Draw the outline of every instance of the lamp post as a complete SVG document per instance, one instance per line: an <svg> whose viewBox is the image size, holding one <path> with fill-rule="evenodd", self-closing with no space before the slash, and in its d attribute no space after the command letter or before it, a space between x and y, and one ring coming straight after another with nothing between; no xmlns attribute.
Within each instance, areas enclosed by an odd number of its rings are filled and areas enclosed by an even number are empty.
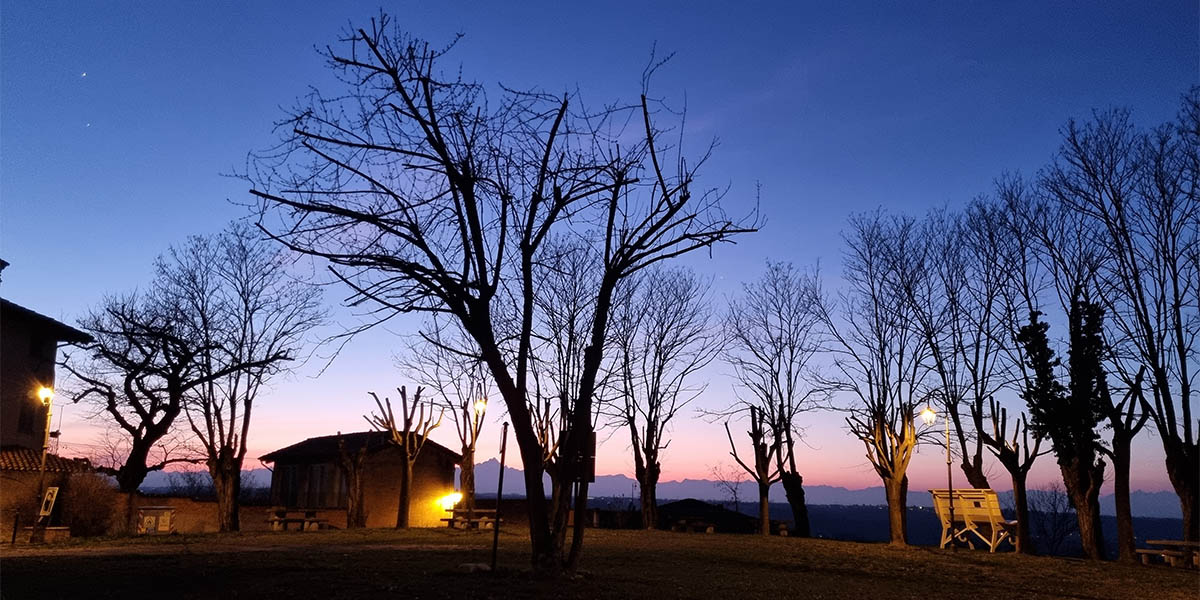
<svg viewBox="0 0 1200 600"><path fill-rule="evenodd" d="M36 503L38 507L38 518L32 529L31 542L44 542L44 528L48 517L42 515L41 507L44 502L46 490L45 482L46 460L49 446L51 422L52 402L54 391L51 387L40 386L36 392L37 396L45 408L45 423L43 441L40 461ZM15 525L14 527L14 540L15 538Z"/></svg>
<svg viewBox="0 0 1200 600"><path fill-rule="evenodd" d="M51 425L52 401L54 395L54 391L51 387L42 386L37 390L37 395L45 408L45 424L39 471L38 500L39 506L43 500L45 493L45 482L46 460L49 446Z"/></svg>
<svg viewBox="0 0 1200 600"><path fill-rule="evenodd" d="M944 420L945 421L947 481L948 514L950 538L949 542L952 548L957 549L953 542L954 536L954 514L952 468L952 463L950 429L950 420L947 416ZM927 425L932 425L936 420L936 414L931 407L927 406L920 414L923 421Z"/></svg>

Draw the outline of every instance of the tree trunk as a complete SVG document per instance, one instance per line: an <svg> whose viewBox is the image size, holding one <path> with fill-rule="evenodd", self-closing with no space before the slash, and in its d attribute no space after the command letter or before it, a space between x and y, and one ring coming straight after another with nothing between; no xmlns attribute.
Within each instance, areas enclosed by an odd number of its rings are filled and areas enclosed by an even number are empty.
<svg viewBox="0 0 1200 600"><path fill-rule="evenodd" d="M811 532L809 519L803 486L803 476L796 472L781 471L781 481L793 515L794 529L791 534L800 537L811 537Z"/></svg>
<svg viewBox="0 0 1200 600"><path fill-rule="evenodd" d="M1176 438L1173 443L1168 444L1165 440L1163 445L1166 452L1166 465L1169 478L1179 498L1183 520L1183 538L1188 541L1200 541L1200 444L1186 444Z"/></svg>
<svg viewBox="0 0 1200 600"><path fill-rule="evenodd" d="M1027 491L1027 472L1016 471L1012 472L1013 498L1017 523L1016 552L1023 554L1034 554L1035 546L1032 537Z"/></svg>
<svg viewBox="0 0 1200 600"><path fill-rule="evenodd" d="M968 482L972 488L979 489L991 489L990 483L985 473L981 454L976 454L973 460L967 460L965 456L961 463L961 468Z"/></svg>
<svg viewBox="0 0 1200 600"><path fill-rule="evenodd" d="M240 472L234 471L216 470L218 471L210 471L213 481L214 490L216 494L219 531L223 532L236 531L240 530L239 514L237 498L240 492Z"/></svg>
<svg viewBox="0 0 1200 600"><path fill-rule="evenodd" d="M347 528L363 528L366 524L366 516L364 502L363 479L361 464L351 471L347 471L346 475L347 485Z"/></svg>
<svg viewBox="0 0 1200 600"><path fill-rule="evenodd" d="M208 463L210 475L212 479L217 502L219 532L240 531L239 510L239 501L241 485L241 460L236 457L233 449L226 446L219 450L216 460L209 459Z"/></svg>
<svg viewBox="0 0 1200 600"><path fill-rule="evenodd" d="M890 543L894 546L908 546L906 527L907 518L906 514L907 478L897 479L893 477L883 479L888 506L890 535Z"/></svg>
<svg viewBox="0 0 1200 600"><path fill-rule="evenodd" d="M652 461L643 469L639 469L638 478L642 517L642 524L644 529L657 529L658 521L656 488L660 473L660 467L657 461Z"/></svg>
<svg viewBox="0 0 1200 600"><path fill-rule="evenodd" d="M759 494L759 509L760 531L761 535L770 535L769 504L769 484L759 482L758 486Z"/></svg>
<svg viewBox="0 0 1200 600"><path fill-rule="evenodd" d="M1136 551L1135 539L1130 502L1130 473L1131 457L1130 438L1123 436L1114 435L1113 449L1114 490L1117 526L1117 537L1118 561L1134 563L1139 561Z"/></svg>
<svg viewBox="0 0 1200 600"><path fill-rule="evenodd" d="M401 461L400 489L398 501L396 529L405 529L409 528L409 517L411 501L411 494L413 465L413 461L406 458Z"/></svg>
<svg viewBox="0 0 1200 600"><path fill-rule="evenodd" d="M119 469L116 474L119 491L128 494L135 494L146 477L148 472L146 464L150 447L139 444L135 442L125 462Z"/></svg>
<svg viewBox="0 0 1200 600"><path fill-rule="evenodd" d="M1085 556L1093 560L1104 560L1104 551L1102 528L1098 498L1101 485L1103 481L1103 462L1095 466L1084 464L1077 457L1066 464L1060 464L1067 492L1075 509L1078 522L1081 547Z"/></svg>
<svg viewBox="0 0 1200 600"><path fill-rule="evenodd" d="M460 492L462 495L461 508L472 510L475 508L475 493L474 456L474 448L465 446L462 449L462 459L460 465Z"/></svg>

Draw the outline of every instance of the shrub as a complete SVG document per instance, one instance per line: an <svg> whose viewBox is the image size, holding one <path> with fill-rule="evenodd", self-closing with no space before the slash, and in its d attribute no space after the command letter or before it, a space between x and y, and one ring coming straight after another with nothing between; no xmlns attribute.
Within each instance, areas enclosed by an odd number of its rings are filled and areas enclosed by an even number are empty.
<svg viewBox="0 0 1200 600"><path fill-rule="evenodd" d="M116 487L109 478L93 473L73 474L67 482L61 499L62 505L61 517L63 525L69 526L72 537L85 537L109 534L114 523L114 513L118 506L119 494Z"/></svg>

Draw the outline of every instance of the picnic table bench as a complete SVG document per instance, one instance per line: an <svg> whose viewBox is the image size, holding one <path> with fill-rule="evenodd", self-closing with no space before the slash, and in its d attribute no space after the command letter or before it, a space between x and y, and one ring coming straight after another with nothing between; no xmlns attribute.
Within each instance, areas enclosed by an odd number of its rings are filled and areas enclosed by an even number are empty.
<svg viewBox="0 0 1200 600"><path fill-rule="evenodd" d="M489 529L494 527L497 520L496 515L496 509L466 509L454 508L447 511L451 516L439 520L446 522L450 528L463 529Z"/></svg>
<svg viewBox="0 0 1200 600"><path fill-rule="evenodd" d="M673 524L671 530L675 532L698 532L711 534L715 532L715 528L714 524L703 520L687 519L680 519Z"/></svg>
<svg viewBox="0 0 1200 600"><path fill-rule="evenodd" d="M299 525L299 531L307 531L320 529L329 527L329 523L328 519L322 519L317 517L316 511L303 511L303 515L295 514L302 511L275 510L267 520L271 527L271 531L287 531L290 525Z"/></svg>
<svg viewBox="0 0 1200 600"><path fill-rule="evenodd" d="M1157 548L1137 549L1136 553L1140 555L1143 564L1150 565L1155 557L1174 567L1183 567L1192 566L1200 568L1200 542L1175 540L1147 540L1147 545L1159 547Z"/></svg>
<svg viewBox="0 0 1200 600"><path fill-rule="evenodd" d="M935 509L941 522L942 528L940 547L945 547L954 540L964 541L973 549L976 541L982 542L993 553L1005 540L1014 545L1013 536L1018 521L1006 519L1003 515L996 492L990 489L930 489ZM953 522L950 521L950 503L953 497Z"/></svg>

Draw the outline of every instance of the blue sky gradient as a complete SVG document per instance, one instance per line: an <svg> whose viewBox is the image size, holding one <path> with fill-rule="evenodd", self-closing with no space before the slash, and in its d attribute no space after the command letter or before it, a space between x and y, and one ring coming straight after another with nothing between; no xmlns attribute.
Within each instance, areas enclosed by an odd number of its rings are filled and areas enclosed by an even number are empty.
<svg viewBox="0 0 1200 600"><path fill-rule="evenodd" d="M714 278L718 298L759 273L766 258L808 265L819 261L832 286L840 270L840 232L849 213L879 207L918 214L938 205L956 206L989 189L992 179L1007 169L1031 174L1052 158L1065 120L1112 106L1129 106L1139 124L1156 124L1174 117L1180 94L1200 81L1197 3L1167 2L857 3L676 2L648 3L391 3L385 6L407 30L438 44L465 33L451 57L470 79L556 92L578 88L591 104L635 98L651 48L676 55L654 80L654 92L688 108L687 139L699 147L715 137L721 145L703 174L705 184L728 188L731 208L748 208L760 183L764 230L687 264ZM362 23L379 9L365 4L270 2L238 3L3 2L0 17L0 256L13 264L4 274L3 296L70 323L108 294L148 283L154 256L191 234L216 232L228 220L245 216L246 182L221 175L242 169L247 152L272 145L272 124L308 86L326 87L332 79L313 47L334 44L347 22ZM274 386L256 414L252 456L312 435L362 429L370 389L382 392L404 383L391 360L416 321L402 320L354 340L319 380L317 360ZM859 487L879 483L835 414L813 416L805 458L814 466L805 481ZM681 419L664 465L665 478L704 477L711 465L727 460L723 430L689 415ZM1144 434L1137 447L1134 488L1168 489L1157 440ZM85 455L96 430L82 421L84 408L67 406L64 446ZM600 472L632 472L624 431L617 432L602 446ZM913 461L913 489L934 485L945 464L932 448ZM730 402L730 382L718 368L702 404L715 408ZM1056 477L1052 459L1043 460L1034 484ZM454 438L449 430L434 435L447 444ZM344 295L330 289L330 303ZM486 436L482 448L499 445Z"/></svg>

